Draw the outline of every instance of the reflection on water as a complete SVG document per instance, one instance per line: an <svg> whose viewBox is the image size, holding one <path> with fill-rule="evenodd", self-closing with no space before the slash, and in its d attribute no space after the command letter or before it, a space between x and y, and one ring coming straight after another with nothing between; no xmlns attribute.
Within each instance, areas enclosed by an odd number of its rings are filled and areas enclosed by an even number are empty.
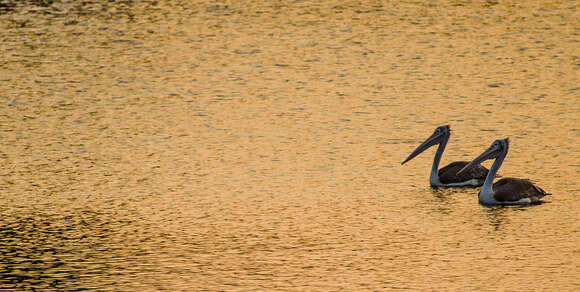
<svg viewBox="0 0 580 292"><path fill-rule="evenodd" d="M0 6L0 163L0 287L12 290L366 290L517 290L574 291L580 289L578 203L575 199L580 171L578 115L580 111L575 3L532 1L522 3L448 1L376 3L372 1L219 2L173 1L3 1ZM477 204L477 189L430 189L428 176L434 150L430 149L403 168L399 164L436 125L450 124L453 131L441 164L473 158L497 138L510 137L512 146L500 174L530 179L554 195L544 204L528 207L488 208Z"/></svg>
<svg viewBox="0 0 580 292"><path fill-rule="evenodd" d="M106 233L107 227L105 223L100 228L101 232L96 234L90 229L99 227L90 225L100 225L95 222L88 222L76 216L38 213L24 216L20 214L11 214L2 223L1 229L2 241L2 286L17 289L70 289L89 288L81 286L76 286L82 279L108 271L104 268L105 262L96 260L94 255L106 253L107 249L102 247L109 239Z"/></svg>

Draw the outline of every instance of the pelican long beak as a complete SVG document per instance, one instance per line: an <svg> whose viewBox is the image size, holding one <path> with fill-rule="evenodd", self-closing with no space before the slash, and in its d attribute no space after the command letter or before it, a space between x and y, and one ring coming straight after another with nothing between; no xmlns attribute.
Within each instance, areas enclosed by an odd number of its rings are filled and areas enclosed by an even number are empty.
<svg viewBox="0 0 580 292"><path fill-rule="evenodd" d="M432 146L437 144L440 143L441 137L442 139L443 134L439 133L438 134L434 133L416 148L401 164L404 164L418 155L424 151Z"/></svg>
<svg viewBox="0 0 580 292"><path fill-rule="evenodd" d="M492 145L490 147L460 170L456 173L459 174L473 167L474 166L481 164L482 162L486 160L495 158L497 153L498 149Z"/></svg>

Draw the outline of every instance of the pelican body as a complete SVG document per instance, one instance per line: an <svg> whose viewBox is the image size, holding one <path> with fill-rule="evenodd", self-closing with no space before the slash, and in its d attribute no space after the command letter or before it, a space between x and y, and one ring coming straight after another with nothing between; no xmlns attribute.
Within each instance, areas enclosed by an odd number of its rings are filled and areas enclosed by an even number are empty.
<svg viewBox="0 0 580 292"><path fill-rule="evenodd" d="M530 180L515 178L504 178L494 183L493 182L495 175L507 154L509 147L509 138L494 141L490 147L480 155L459 171L460 174L465 171L469 171L469 168L477 165L486 160L495 159L488 174L487 175L483 186L478 195L479 201L482 205L523 205L539 203L541 198L549 194L539 187L535 186Z"/></svg>
<svg viewBox="0 0 580 292"><path fill-rule="evenodd" d="M474 187L482 185L486 176L488 173L488 169L480 165L475 165L459 175L459 170L463 169L469 162L465 161L461 161L453 162L446 166L440 169L438 169L441 158L450 136L450 127L447 125L437 127L433 134L417 147L401 164L404 164L432 146L439 144L435 155L432 166L429 180L432 187Z"/></svg>

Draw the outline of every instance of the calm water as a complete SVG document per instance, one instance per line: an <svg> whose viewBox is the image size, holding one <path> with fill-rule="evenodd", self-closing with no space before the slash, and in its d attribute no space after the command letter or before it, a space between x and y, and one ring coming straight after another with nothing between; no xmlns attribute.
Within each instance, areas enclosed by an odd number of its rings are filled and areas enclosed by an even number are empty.
<svg viewBox="0 0 580 292"><path fill-rule="evenodd" d="M381 4L375 1L89 1L55 1L47 6L7 0L0 10L0 288L10 290L112 290L265 291L277 290L336 291L377 290L580 291L580 172L579 23L577 1L480 2L476 1L395 1ZM400 162L440 124L450 124L453 132L442 163L469 159L485 150L494 139L511 137L510 152L500 171L502 175L529 178L554 195L533 207L487 208L477 204L477 189L429 189L428 176L434 148L401 167Z"/></svg>

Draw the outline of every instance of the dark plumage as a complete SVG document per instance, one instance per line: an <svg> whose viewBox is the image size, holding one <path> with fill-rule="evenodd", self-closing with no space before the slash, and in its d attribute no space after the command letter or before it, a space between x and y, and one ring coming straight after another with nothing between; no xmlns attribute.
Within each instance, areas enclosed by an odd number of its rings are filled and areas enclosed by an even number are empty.
<svg viewBox="0 0 580 292"><path fill-rule="evenodd" d="M503 178L493 184L494 198L499 202L514 202L518 201L523 198L529 198L531 202L538 202L540 198L550 194L546 192L541 188L536 186L530 181L526 179L512 178Z"/></svg>
<svg viewBox="0 0 580 292"><path fill-rule="evenodd" d="M441 183L445 184L456 183L464 182L472 179L476 179L482 181L478 184L482 184L486 177L489 170L481 165L477 165L464 172L459 174L458 172L470 162L464 161L456 161L442 168L438 172L439 178Z"/></svg>

